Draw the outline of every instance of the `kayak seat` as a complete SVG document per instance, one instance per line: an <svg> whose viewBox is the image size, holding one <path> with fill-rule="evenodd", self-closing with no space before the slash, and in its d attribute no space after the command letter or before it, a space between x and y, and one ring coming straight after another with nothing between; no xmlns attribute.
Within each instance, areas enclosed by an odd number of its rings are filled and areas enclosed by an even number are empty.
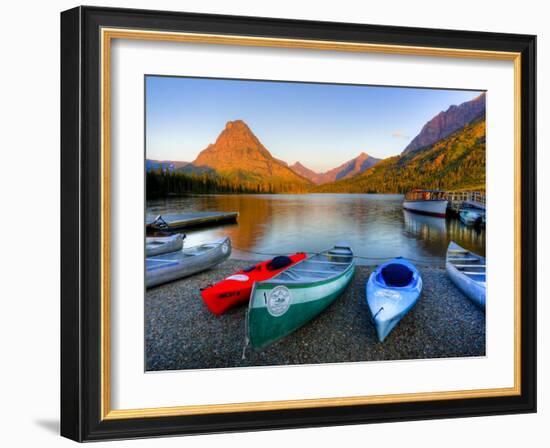
<svg viewBox="0 0 550 448"><path fill-rule="evenodd" d="M292 260L290 257L286 256L275 256L267 265L267 269L270 270L277 270L288 266L292 264Z"/></svg>
<svg viewBox="0 0 550 448"><path fill-rule="evenodd" d="M408 285L411 281L413 277L413 273L410 269L405 266L401 264L394 263L386 266L382 269L381 273L386 285L390 286L401 287Z"/></svg>

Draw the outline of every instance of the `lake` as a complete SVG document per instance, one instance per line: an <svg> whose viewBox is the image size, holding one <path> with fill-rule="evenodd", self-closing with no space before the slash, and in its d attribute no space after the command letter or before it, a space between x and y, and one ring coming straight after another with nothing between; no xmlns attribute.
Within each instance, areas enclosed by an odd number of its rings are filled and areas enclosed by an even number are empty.
<svg viewBox="0 0 550 448"><path fill-rule="evenodd" d="M226 235L231 238L233 246L232 258L248 260L263 260L271 255L298 252L317 252L331 247L336 243L345 241L352 247L356 255L363 257L357 260L358 264L378 264L385 259L402 256L417 262L432 265L443 265L447 246L451 240L474 252L485 255L485 229L480 230L464 225L456 218L439 218L420 215L402 210L403 195L361 194L321 194L279 195L198 195L160 200L147 201L146 213L155 215L202 211L239 211L238 223L187 231L186 246L214 240Z"/></svg>

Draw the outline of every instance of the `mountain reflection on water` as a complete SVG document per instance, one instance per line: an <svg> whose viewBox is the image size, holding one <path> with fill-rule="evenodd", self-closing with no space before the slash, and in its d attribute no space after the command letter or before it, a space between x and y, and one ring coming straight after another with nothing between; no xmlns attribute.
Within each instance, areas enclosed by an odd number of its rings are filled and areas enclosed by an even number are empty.
<svg viewBox="0 0 550 448"><path fill-rule="evenodd" d="M187 231L186 246L217 239L227 235L232 239L233 249L232 258L258 260L267 258L263 254L283 254L301 251L316 252L327 248L339 242L347 242L357 254L370 260L357 259L358 264L377 264L382 259L401 256L440 266L444 261L447 245L451 240L481 255L485 255L485 230L466 226L457 219L451 218L445 219L420 215L403 210L402 205L403 195L353 194L308 194L304 195L202 195L147 201L146 213L155 215L201 211L239 211L238 223L215 227Z"/></svg>

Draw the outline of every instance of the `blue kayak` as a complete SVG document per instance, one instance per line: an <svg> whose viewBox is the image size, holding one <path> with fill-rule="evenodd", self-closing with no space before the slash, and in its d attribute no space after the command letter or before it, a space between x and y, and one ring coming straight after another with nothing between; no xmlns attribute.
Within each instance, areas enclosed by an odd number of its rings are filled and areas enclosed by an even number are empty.
<svg viewBox="0 0 550 448"><path fill-rule="evenodd" d="M367 303L369 307L379 340L383 342L388 335L416 303L421 293L422 287L422 279L419 272L413 264L400 257L380 265L370 276L366 288Z"/></svg>

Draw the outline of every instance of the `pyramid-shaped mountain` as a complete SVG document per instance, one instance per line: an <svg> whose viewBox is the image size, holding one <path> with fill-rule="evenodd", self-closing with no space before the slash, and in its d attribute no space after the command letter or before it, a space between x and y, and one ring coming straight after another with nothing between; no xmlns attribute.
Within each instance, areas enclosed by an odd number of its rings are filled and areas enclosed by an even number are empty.
<svg viewBox="0 0 550 448"><path fill-rule="evenodd" d="M246 191L270 192L304 192L311 185L310 181L292 171L285 163L274 158L255 135L243 120L235 120L227 123L225 128L220 134L215 142L203 150L191 164L183 168L184 172L207 173L213 176L220 177L234 184L242 185Z"/></svg>

